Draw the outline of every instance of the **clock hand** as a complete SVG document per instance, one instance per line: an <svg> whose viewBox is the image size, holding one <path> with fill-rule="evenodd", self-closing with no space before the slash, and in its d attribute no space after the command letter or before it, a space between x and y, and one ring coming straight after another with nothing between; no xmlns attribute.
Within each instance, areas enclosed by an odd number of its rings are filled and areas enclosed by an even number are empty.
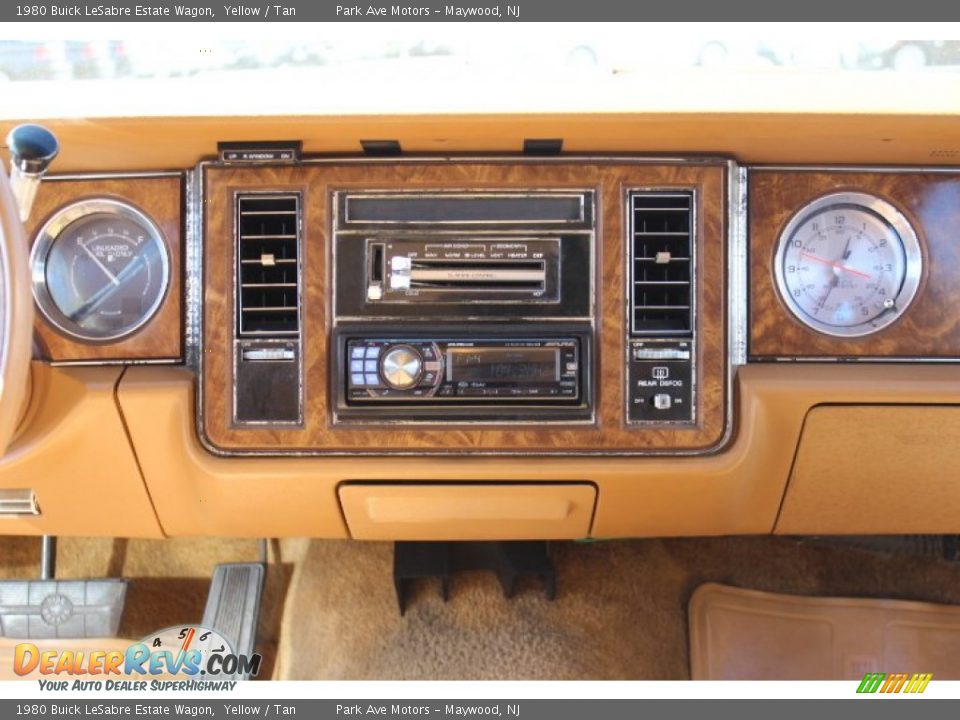
<svg viewBox="0 0 960 720"><path fill-rule="evenodd" d="M817 309L822 309L833 290L838 286L839 282L839 275L835 274L831 280L830 285L827 291L821 298L817 305Z"/></svg>
<svg viewBox="0 0 960 720"><path fill-rule="evenodd" d="M800 255L815 261L833 267L834 269L853 274L867 279L871 279L871 275L846 266L838 262L831 261L804 251Z"/></svg>
<svg viewBox="0 0 960 720"><path fill-rule="evenodd" d="M845 247L842 255L841 260L848 260L851 254L850 246L852 238L852 235L848 235Z"/></svg>

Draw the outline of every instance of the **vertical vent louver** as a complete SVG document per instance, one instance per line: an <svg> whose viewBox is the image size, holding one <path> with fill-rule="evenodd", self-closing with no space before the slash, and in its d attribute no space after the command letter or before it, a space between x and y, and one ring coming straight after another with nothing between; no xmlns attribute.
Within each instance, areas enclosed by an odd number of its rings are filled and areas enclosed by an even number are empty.
<svg viewBox="0 0 960 720"><path fill-rule="evenodd" d="M237 205L238 259L237 288L239 335L243 337L267 337L271 336L294 337L299 334L300 318L299 255L300 199L298 194L276 194L266 195L251 194L238 196Z"/></svg>
<svg viewBox="0 0 960 720"><path fill-rule="evenodd" d="M690 334L692 327L692 271L693 265L692 192L643 192L630 193L631 228L630 233L630 262L631 284L630 292L631 334L641 336L681 336Z"/></svg>

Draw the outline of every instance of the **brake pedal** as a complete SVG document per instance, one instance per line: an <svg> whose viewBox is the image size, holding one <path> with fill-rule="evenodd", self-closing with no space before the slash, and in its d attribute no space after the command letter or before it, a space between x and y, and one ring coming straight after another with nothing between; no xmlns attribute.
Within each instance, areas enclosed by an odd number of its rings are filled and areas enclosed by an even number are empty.
<svg viewBox="0 0 960 720"><path fill-rule="evenodd" d="M265 566L260 563L222 563L215 567L201 626L219 632L230 643L234 652L241 655L251 655L255 652L256 634L265 570ZM248 679L249 675L244 675L241 679Z"/></svg>
<svg viewBox="0 0 960 720"><path fill-rule="evenodd" d="M50 639L116 637L125 601L127 582L121 579L92 579L88 580L16 580L0 581L0 636L11 638Z"/></svg>

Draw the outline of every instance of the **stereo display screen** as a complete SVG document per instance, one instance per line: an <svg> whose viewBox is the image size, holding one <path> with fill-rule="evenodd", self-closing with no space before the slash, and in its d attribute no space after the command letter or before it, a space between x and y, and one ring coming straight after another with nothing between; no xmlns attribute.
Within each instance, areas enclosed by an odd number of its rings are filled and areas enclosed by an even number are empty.
<svg viewBox="0 0 960 720"><path fill-rule="evenodd" d="M556 348L484 348L455 347L447 349L447 382L465 381L502 383L509 382L557 382L560 378L560 350Z"/></svg>

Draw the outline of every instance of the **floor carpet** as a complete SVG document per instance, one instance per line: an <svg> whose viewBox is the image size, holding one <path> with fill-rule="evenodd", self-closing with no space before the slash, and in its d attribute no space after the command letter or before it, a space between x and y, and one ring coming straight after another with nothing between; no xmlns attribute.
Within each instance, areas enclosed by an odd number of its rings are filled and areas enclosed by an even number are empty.
<svg viewBox="0 0 960 720"><path fill-rule="evenodd" d="M556 601L547 602L538 581L522 583L514 600L506 601L493 574L474 573L455 576L448 603L439 598L439 584L423 580L414 586L405 616L399 614L392 579L391 544L297 540L272 541L259 630L259 650L265 654L265 676L283 679L681 679L689 677L687 606L693 590L706 581L746 588L804 595L898 598L960 604L960 565L931 557L880 552L826 543L758 537L616 541L591 543L556 543L551 546L558 582ZM58 578L121 576L129 578L128 601L119 633L137 639L160 627L200 620L212 569L217 562L256 561L259 551L254 540L186 539L159 541L63 538L59 541ZM0 538L0 577L37 577L39 558L38 539Z"/></svg>
<svg viewBox="0 0 960 720"><path fill-rule="evenodd" d="M933 558L876 553L846 547L771 538L721 538L619 541L581 544L559 543L551 547L558 574L558 594L555 602L546 601L537 582L528 583L512 601L504 600L493 574L455 576L449 603L442 602L437 585L424 580L417 588L403 617L398 612L392 580L391 545L312 541L296 568L288 597L281 642L279 676L289 679L689 679L687 607L692 592L703 582L717 582L741 587L796 594L901 598L960 604L960 566Z"/></svg>

